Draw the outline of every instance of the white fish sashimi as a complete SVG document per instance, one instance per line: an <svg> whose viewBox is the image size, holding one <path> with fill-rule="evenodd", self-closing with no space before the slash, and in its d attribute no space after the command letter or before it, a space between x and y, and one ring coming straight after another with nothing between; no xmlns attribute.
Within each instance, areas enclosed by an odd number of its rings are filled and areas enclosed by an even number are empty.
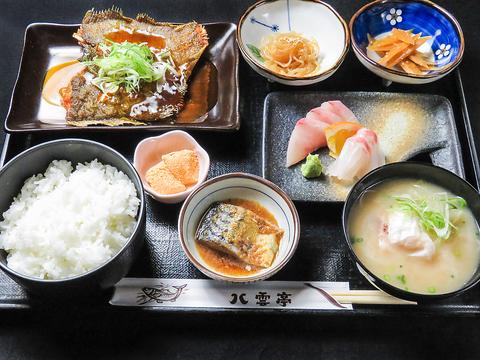
<svg viewBox="0 0 480 360"><path fill-rule="evenodd" d="M327 169L326 173L330 176L342 181L350 182L354 180L355 177L360 176L367 172L367 168L369 167L371 154L369 144L363 137L354 136L347 139L339 156Z"/></svg>
<svg viewBox="0 0 480 360"><path fill-rule="evenodd" d="M333 101L329 101L322 103L320 108L335 114L340 120L337 121L346 121L359 123L357 118L351 110L340 101L339 100L335 100Z"/></svg>
<svg viewBox="0 0 480 360"><path fill-rule="evenodd" d="M355 116L344 104L339 101L331 101L322 103L320 107L314 108L307 113L306 117L298 120L292 132L288 143L286 165L288 167L304 159L307 155L316 150L327 145L324 129L331 124L342 121L351 121L358 122ZM371 139L367 135L367 140Z"/></svg>
<svg viewBox="0 0 480 360"><path fill-rule="evenodd" d="M378 143L377 135L371 130L362 127L354 136L347 139L338 158L329 166L326 173L330 176L342 181L349 182L361 177L370 171L380 166L385 164L385 156Z"/></svg>
<svg viewBox="0 0 480 360"><path fill-rule="evenodd" d="M372 130L365 128L361 128L355 135L365 138L368 142L371 148L371 163L368 171L370 171L385 164L385 155L380 146L378 140L377 134Z"/></svg>
<svg viewBox="0 0 480 360"><path fill-rule="evenodd" d="M331 124L342 121L342 118L335 113L332 112L321 107L317 107L309 111L306 116L307 119L313 119L324 122L324 123Z"/></svg>
<svg viewBox="0 0 480 360"><path fill-rule="evenodd" d="M286 166L288 167L293 165L304 159L309 154L319 148L326 146L326 140L324 128L329 125L322 122L310 119L303 118L298 120L291 134L287 150Z"/></svg>

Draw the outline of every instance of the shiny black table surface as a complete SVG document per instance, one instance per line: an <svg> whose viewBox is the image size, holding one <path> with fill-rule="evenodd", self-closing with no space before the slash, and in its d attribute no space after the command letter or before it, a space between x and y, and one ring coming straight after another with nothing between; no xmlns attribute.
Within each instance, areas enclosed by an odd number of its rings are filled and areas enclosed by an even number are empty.
<svg viewBox="0 0 480 360"><path fill-rule="evenodd" d="M98 359L184 358L235 359L239 358L280 359L298 358L359 359L401 359L421 358L478 359L480 347L480 322L478 318L427 317L422 315L379 317L314 317L301 315L289 316L283 313L264 315L230 313L217 315L183 313L175 315L149 312L124 311L100 312L54 306L47 309L23 311L4 310L0 312L0 359ZM110 7L111 1L93 1L1 0L0 5L0 119L5 118L20 59L25 26L33 22L78 23L86 10L93 7L100 9ZM244 0L118 0L113 3L122 8L127 15L144 11L163 21L180 22L194 19L200 22L223 21L236 22L245 8L254 1ZM475 0L460 1L443 0L437 2L452 12L463 26L466 40L466 51L461 67L468 108L478 146L480 142L480 70L480 3ZM366 1L342 0L330 0L332 4L346 20ZM242 60L241 71L251 71Z"/></svg>

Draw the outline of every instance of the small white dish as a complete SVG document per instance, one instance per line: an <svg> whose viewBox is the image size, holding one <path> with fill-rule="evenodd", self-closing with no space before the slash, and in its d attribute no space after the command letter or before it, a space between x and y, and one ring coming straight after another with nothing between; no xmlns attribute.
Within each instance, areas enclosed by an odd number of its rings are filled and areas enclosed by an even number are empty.
<svg viewBox="0 0 480 360"><path fill-rule="evenodd" d="M237 29L237 42L243 57L246 61L256 72L272 81L288 85L299 86L313 84L324 80L331 76L341 65L348 51L350 40L349 31L346 23L333 7L328 4L318 0L262 0L249 7L240 19ZM259 48L263 37L278 32L289 32L294 31L302 34L308 38L316 39L320 48L320 73L315 75L303 77L297 77L281 75L272 71L263 65L248 46L252 45Z"/></svg>
<svg viewBox="0 0 480 360"><path fill-rule="evenodd" d="M269 181L254 175L243 173L231 173L208 180L189 195L181 208L178 223L178 230L182 247L189 260L203 273L213 279L234 282L249 282L263 280L278 272L292 257L298 245L300 233L300 220L295 206L283 190ZM204 261L198 251L196 244L195 234L202 217L210 206L217 201L223 201L230 199L239 199L252 200L259 203L275 216L279 227L285 231L280 243L279 250L272 265L253 274L244 276L236 276L224 274L213 269Z"/></svg>
<svg viewBox="0 0 480 360"><path fill-rule="evenodd" d="M205 180L209 171L210 163L209 155L198 143L194 138L184 131L174 130L159 136L146 138L137 145L134 155L134 166L139 174L147 194L156 200L163 203L178 203L184 200L191 192L199 187ZM191 186L185 191L178 193L166 195L158 193L151 188L145 178L146 173L150 168L158 163L162 160L162 156L168 153L185 149L195 151L199 160L199 172L198 181L195 185Z"/></svg>

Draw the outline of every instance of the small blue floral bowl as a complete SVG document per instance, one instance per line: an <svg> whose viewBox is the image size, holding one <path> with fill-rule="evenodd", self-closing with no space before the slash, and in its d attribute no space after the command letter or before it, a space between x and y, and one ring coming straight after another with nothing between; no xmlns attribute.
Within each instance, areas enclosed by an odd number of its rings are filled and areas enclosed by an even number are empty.
<svg viewBox="0 0 480 360"><path fill-rule="evenodd" d="M355 54L362 64L374 73L383 78L394 82L410 84L421 84L436 81L451 72L460 62L463 56L465 44L462 30L457 20L446 10L428 0L417 0L413 1L399 0L376 0L364 6L354 14L349 24L352 37L352 47ZM415 34L421 32L423 36L432 36L427 42L428 52L439 68L420 75L411 74L398 70L385 67L379 64L369 56L367 48L370 36L375 38L391 31L394 27L404 30L412 30Z"/></svg>

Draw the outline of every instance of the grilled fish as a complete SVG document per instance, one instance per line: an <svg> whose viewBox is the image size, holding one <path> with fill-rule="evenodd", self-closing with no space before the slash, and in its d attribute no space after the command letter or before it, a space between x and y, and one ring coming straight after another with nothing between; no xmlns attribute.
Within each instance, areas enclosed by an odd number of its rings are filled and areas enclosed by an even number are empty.
<svg viewBox="0 0 480 360"><path fill-rule="evenodd" d="M165 84L160 89L156 83L143 83L138 92L129 93L122 87L111 96L105 96L100 89L91 83L91 75L88 71L76 75L62 92L63 105L67 111L66 119L68 125L81 126L100 124L108 125L133 124L141 124L145 121L156 121L176 115L184 107L184 98L187 88L186 84L195 65L208 45L208 36L203 26L195 22L178 25L158 22L145 14L140 14L134 19L123 16L122 11L116 8L99 12L91 10L86 13L79 29L73 36L83 48L84 54L81 60L88 61L101 54L100 44L107 41L116 42L147 43L148 47L160 50L168 50L178 74L168 74Z"/></svg>
<svg viewBox="0 0 480 360"><path fill-rule="evenodd" d="M269 267L273 262L279 247L278 240L283 234L283 230L260 217L253 212L242 207L226 203L216 202L207 211L203 217L197 230L196 239L204 245L235 257L248 264L260 267Z"/></svg>

